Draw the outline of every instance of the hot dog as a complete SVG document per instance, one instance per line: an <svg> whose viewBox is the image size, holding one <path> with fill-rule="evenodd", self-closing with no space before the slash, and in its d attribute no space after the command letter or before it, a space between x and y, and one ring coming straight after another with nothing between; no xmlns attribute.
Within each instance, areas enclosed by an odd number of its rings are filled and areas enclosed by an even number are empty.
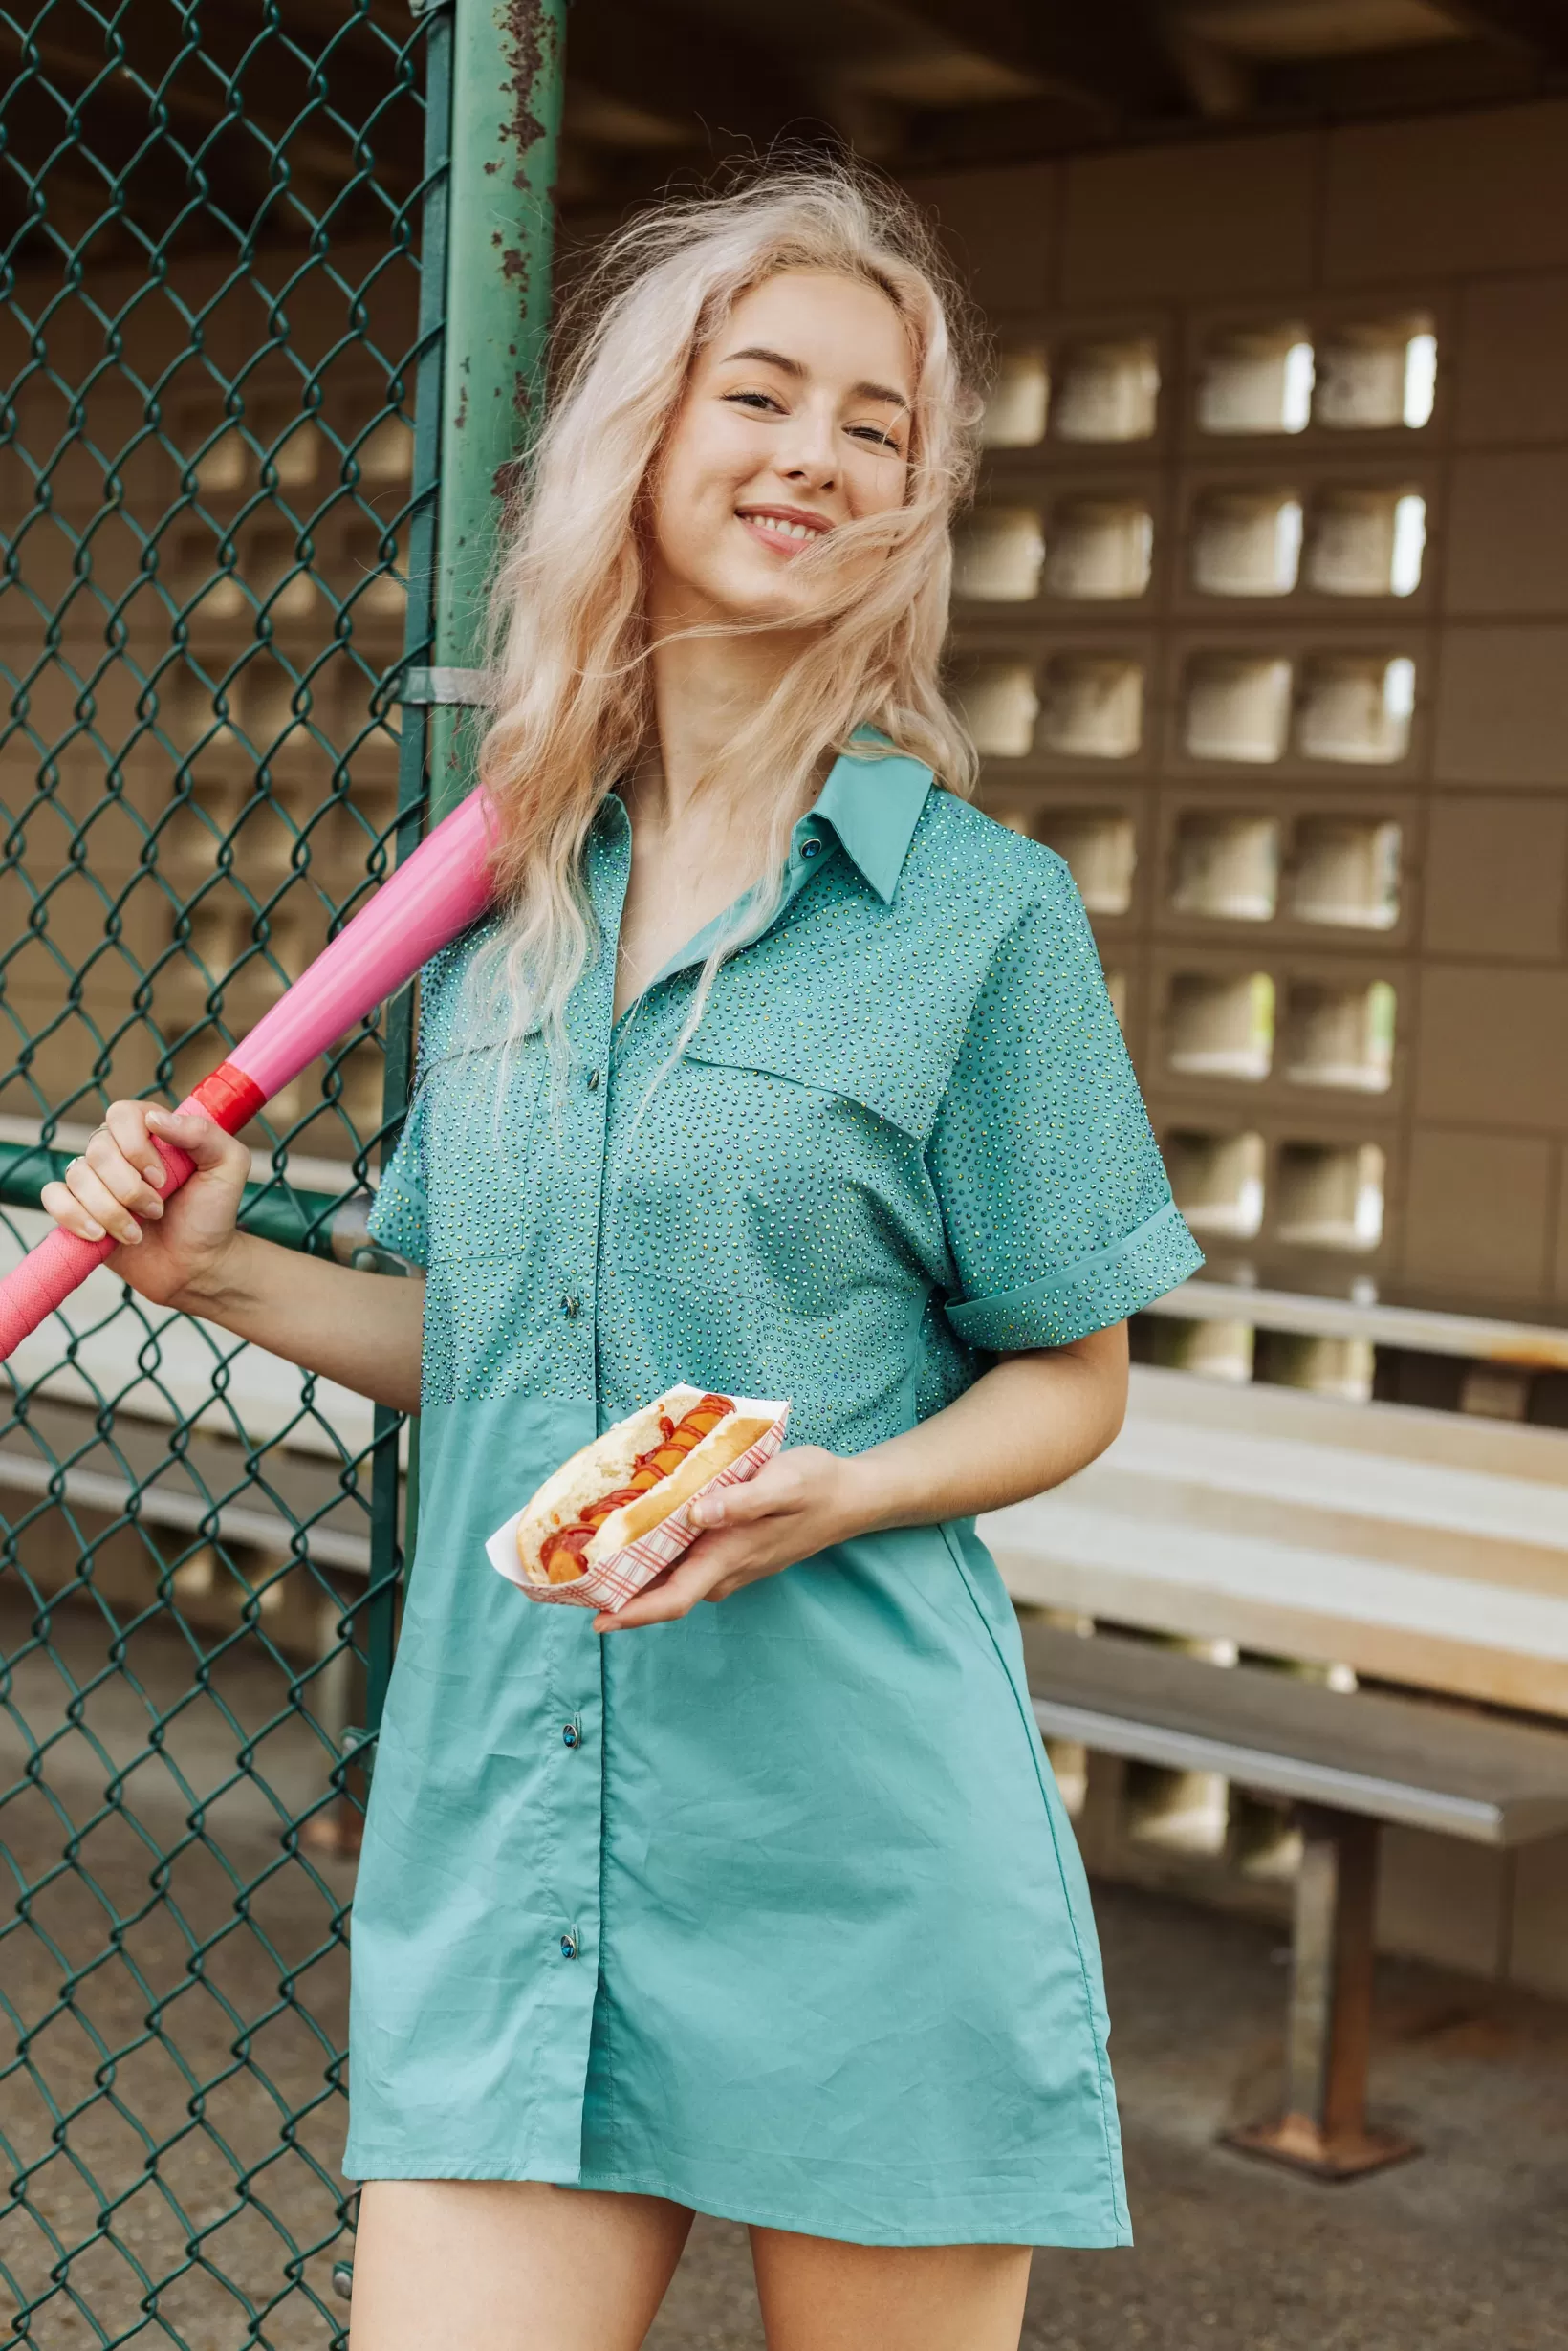
<svg viewBox="0 0 1568 2351"><path fill-rule="evenodd" d="M560 1532L547 1535L539 1550L546 1579L554 1583L577 1580L584 1572L584 1556L594 1536L609 1516L673 1476L700 1442L735 1409L731 1398L708 1392L677 1422L662 1412L657 1443L636 1457L625 1484L581 1509L576 1521Z"/></svg>
<svg viewBox="0 0 1568 2351"><path fill-rule="evenodd" d="M581 1448L545 1482L522 1514L515 1535L519 1561L529 1582L556 1584L577 1581L617 1552L640 1539L751 1448L785 1407L681 1384L669 1389Z"/></svg>

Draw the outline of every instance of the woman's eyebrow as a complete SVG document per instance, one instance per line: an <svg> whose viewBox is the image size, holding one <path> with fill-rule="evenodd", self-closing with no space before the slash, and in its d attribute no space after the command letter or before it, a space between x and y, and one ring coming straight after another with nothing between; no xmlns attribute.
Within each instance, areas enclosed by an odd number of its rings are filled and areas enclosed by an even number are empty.
<svg viewBox="0 0 1568 2351"><path fill-rule="evenodd" d="M803 381L808 372L801 362L776 351L762 346L749 346L727 355L721 364L749 360L770 364L798 381ZM855 397L876 400L909 413L910 403L906 397L895 389L870 381L861 381L853 388Z"/></svg>

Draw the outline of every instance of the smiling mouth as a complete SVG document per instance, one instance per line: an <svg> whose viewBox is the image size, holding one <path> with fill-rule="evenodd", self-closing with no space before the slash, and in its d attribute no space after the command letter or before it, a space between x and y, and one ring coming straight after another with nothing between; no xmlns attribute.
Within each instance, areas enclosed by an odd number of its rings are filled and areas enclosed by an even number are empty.
<svg viewBox="0 0 1568 2351"><path fill-rule="evenodd" d="M827 534L832 527L826 520L807 519L773 510L737 510L737 517L761 539L780 552L793 555L807 544Z"/></svg>

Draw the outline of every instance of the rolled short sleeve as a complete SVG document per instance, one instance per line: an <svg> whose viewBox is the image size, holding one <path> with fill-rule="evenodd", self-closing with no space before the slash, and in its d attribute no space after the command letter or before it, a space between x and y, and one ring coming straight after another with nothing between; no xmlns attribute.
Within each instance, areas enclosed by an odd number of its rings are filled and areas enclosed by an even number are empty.
<svg viewBox="0 0 1568 2351"><path fill-rule="evenodd" d="M982 986L928 1143L928 1160L962 1292L947 1301L947 1319L966 1343L993 1352L1060 1345L1117 1322L1178 1284L1204 1261L1175 1205L1110 1000L1088 919L1065 864L1052 858L1034 900L998 947Z"/></svg>
<svg viewBox="0 0 1568 2351"><path fill-rule="evenodd" d="M425 1091L422 1084L417 1089L392 1159L384 1172L367 1218L367 1229L372 1241L415 1266L425 1269L428 1258L428 1231L425 1172Z"/></svg>

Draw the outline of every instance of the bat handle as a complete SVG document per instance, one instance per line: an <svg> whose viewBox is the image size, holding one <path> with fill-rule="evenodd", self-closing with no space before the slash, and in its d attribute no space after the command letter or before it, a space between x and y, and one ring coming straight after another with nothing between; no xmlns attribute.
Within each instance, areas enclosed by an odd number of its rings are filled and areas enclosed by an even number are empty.
<svg viewBox="0 0 1568 2351"><path fill-rule="evenodd" d="M0 1281L0 1361L5 1361L120 1245L111 1237L89 1242L57 1227ZM208 1116L228 1133L237 1132L262 1105L266 1098L254 1081L229 1062L208 1076L179 1106L180 1113ZM194 1164L185 1152L155 1135L152 1140L168 1174L163 1195L166 1200L193 1172Z"/></svg>

